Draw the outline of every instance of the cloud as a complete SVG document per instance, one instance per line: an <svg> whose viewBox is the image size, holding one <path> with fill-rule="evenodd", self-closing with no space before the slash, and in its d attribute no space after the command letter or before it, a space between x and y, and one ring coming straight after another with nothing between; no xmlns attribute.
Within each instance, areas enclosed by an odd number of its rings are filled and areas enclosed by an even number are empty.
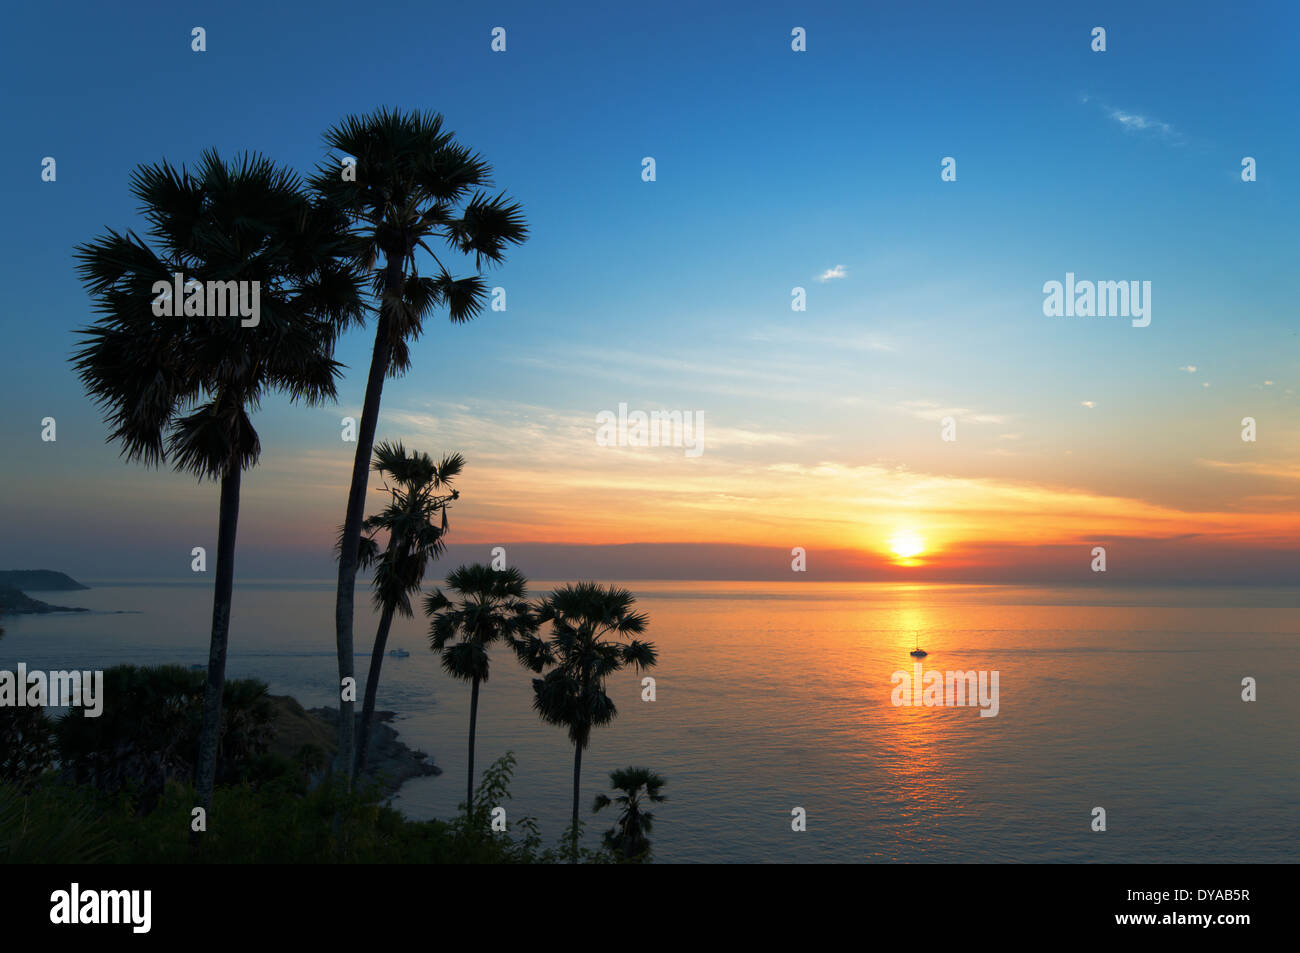
<svg viewBox="0 0 1300 953"><path fill-rule="evenodd" d="M1085 94L1080 96L1079 101L1083 104L1095 103L1108 117L1117 123L1124 129L1132 133L1153 135L1164 139L1172 143L1182 143L1185 137L1170 124L1147 115L1113 107Z"/></svg>
<svg viewBox="0 0 1300 953"><path fill-rule="evenodd" d="M1178 370L1184 371L1188 373L1194 374L1198 369L1196 365L1189 365L1185 366L1181 366Z"/></svg>
<svg viewBox="0 0 1300 953"><path fill-rule="evenodd" d="M514 363L580 376L618 382L622 388L636 388L661 394L667 388L685 389L692 393L708 393L756 399L770 399L778 392L782 400L799 399L803 382L821 372L821 364L810 359L800 362L786 356L779 360L731 358L725 363L710 363L693 360L684 351L666 352L664 357L613 348L579 348L531 353L512 358ZM816 399L809 391L806 399Z"/></svg>
<svg viewBox="0 0 1300 953"><path fill-rule="evenodd" d="M847 276L846 266L839 264L823 272L817 279L820 283L835 279L843 278Z"/></svg>
<svg viewBox="0 0 1300 953"><path fill-rule="evenodd" d="M1113 109L1107 108L1107 115L1128 131L1154 134L1172 142L1182 142L1182 136L1172 125L1145 115L1130 112L1120 109Z"/></svg>
<svg viewBox="0 0 1300 953"><path fill-rule="evenodd" d="M909 400L900 402L895 407L899 411L922 420L939 421L946 417L952 417L966 422L999 424L1008 421L1005 415L989 413L965 407L947 405L931 400Z"/></svg>
<svg viewBox="0 0 1300 953"><path fill-rule="evenodd" d="M788 344L804 344L827 347L837 351L848 350L875 352L894 352L897 348L876 335L841 329L831 329L821 332L811 332L795 326L783 325L757 329L748 336L749 340L763 343Z"/></svg>
<svg viewBox="0 0 1300 953"><path fill-rule="evenodd" d="M1282 462L1278 463L1243 461L1234 462L1206 459L1197 459L1197 465L1234 473L1290 480L1300 480L1300 464Z"/></svg>
<svg viewBox="0 0 1300 953"><path fill-rule="evenodd" d="M1090 409L1095 408L1097 405L1095 401L1082 401L1081 404L1083 406Z"/></svg>

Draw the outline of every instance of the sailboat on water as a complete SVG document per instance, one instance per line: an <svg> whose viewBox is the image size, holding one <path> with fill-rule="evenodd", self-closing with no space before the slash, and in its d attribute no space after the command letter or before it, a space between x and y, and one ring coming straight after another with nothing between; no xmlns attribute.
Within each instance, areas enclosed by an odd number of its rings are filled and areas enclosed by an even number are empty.
<svg viewBox="0 0 1300 953"><path fill-rule="evenodd" d="M924 650L920 649L919 644L919 634L915 634L915 649L908 654L915 658L922 658L927 656L929 654Z"/></svg>

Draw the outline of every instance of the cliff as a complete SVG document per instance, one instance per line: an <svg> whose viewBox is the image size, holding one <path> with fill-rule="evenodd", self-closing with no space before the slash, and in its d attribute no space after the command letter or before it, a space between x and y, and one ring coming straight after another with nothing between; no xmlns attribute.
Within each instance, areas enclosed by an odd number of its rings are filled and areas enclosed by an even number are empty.
<svg viewBox="0 0 1300 953"><path fill-rule="evenodd" d="M0 570L0 588L13 588L24 592L33 591L71 591L84 590L89 588L63 573L49 570Z"/></svg>

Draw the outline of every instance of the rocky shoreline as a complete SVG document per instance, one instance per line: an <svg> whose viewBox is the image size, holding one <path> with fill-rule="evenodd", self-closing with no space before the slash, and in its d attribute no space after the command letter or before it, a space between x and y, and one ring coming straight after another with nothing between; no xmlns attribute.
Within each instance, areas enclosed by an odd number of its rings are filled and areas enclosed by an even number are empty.
<svg viewBox="0 0 1300 953"><path fill-rule="evenodd" d="M403 783L411 778L438 775L442 773L425 752L414 749L399 740L397 730L389 724L397 715L392 711L376 711L373 719L366 777L379 783L386 798L395 795ZM276 706L275 732L271 750L292 758L306 745L318 748L327 760L332 760L337 749L338 708L323 707L306 710L294 699L288 696L271 696L272 703Z"/></svg>
<svg viewBox="0 0 1300 953"><path fill-rule="evenodd" d="M90 610L80 607L65 607L52 605L30 597L18 589L12 587L0 586L0 613L7 614L41 614L57 612L86 612Z"/></svg>
<svg viewBox="0 0 1300 953"><path fill-rule="evenodd" d="M85 590L89 588L63 573L49 570L0 570L0 614L42 614L56 612L88 612L85 608L52 605L26 595L25 590L40 591L70 591Z"/></svg>

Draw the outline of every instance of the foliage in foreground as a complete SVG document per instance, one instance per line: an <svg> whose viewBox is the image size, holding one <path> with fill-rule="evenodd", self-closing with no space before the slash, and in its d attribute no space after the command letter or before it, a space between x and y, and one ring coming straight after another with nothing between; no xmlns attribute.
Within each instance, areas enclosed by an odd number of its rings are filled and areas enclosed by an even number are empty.
<svg viewBox="0 0 1300 953"><path fill-rule="evenodd" d="M139 808L149 810L171 783L192 780L202 721L206 673L171 665L151 667L120 665L104 670L104 695L115 700L98 718L86 718L75 712L56 721L57 758L72 781L92 786L109 795L133 793ZM249 779L248 772L265 753L272 733L272 710L264 683L251 679L233 679L224 683L217 782L228 785Z"/></svg>
<svg viewBox="0 0 1300 953"><path fill-rule="evenodd" d="M247 782L216 789L213 808L214 828L191 838L191 812L197 802L193 786L170 782L150 813L141 814L129 795L105 796L88 786L73 787L49 774L27 794L14 785L0 783L0 863L551 863L571 860L570 832L566 832L561 847L544 847L534 819L525 817L511 823L507 832L492 831L492 806L504 806L515 762L509 753L487 769L472 808L451 821L411 821L383 803L376 787L350 793L328 783L308 791L298 771L287 770L278 781L265 781L255 788ZM582 850L578 859L588 863L613 862L613 854L603 849Z"/></svg>

